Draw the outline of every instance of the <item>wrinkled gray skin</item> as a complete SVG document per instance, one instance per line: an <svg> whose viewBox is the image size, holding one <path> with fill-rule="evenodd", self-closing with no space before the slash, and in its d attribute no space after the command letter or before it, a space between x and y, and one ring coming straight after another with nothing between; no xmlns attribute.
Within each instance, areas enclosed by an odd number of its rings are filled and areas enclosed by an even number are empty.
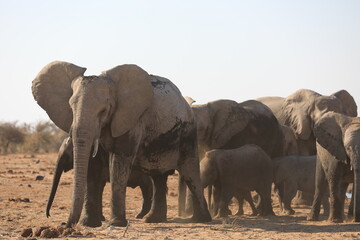
<svg viewBox="0 0 360 240"><path fill-rule="evenodd" d="M110 224L116 226L127 226L125 203L126 188L131 167L146 172L152 176L154 184L154 194L153 203L150 211L145 218L145 222L164 222L167 218L166 189L167 176L177 170L185 180L194 197L194 212L192 220L196 222L205 222L211 220L201 185L199 173L199 164L196 140L196 127L193 114L190 108L175 85L167 79L149 74L136 65L120 65L104 72L97 76L83 76L86 69L70 63L57 61L46 65L34 79L32 85L32 92L37 103L44 109L55 124L70 135L73 143L74 165L74 173L72 202L67 226L71 226L79 221L84 201L87 182L88 165L92 147L96 148L97 142L103 145L105 149L110 155L109 163L111 190L111 215Z"/></svg>
<svg viewBox="0 0 360 240"><path fill-rule="evenodd" d="M210 185L214 185L214 208L216 217L225 217L229 214L228 205L232 197L242 193L246 193L254 190L259 194L260 198L258 205L259 215L274 215L271 202L271 189L273 178L273 164L270 158L258 145L249 144L239 148L227 150L212 150L206 153L204 158L200 161L200 167L201 179L203 187Z"/></svg>
<svg viewBox="0 0 360 240"><path fill-rule="evenodd" d="M315 189L315 183L316 155L314 156L286 156L273 159L274 164L274 168L275 188L278 189L278 194L280 206L282 212L287 215L291 215L296 212L291 208L291 202L295 195L298 190L314 195ZM324 214L328 215L329 211L328 192L327 190L324 200L323 198L322 204L324 208Z"/></svg>
<svg viewBox="0 0 360 240"><path fill-rule="evenodd" d="M215 149L232 149L237 148L246 144L255 144L259 146L271 157L276 157L288 154L297 154L296 144L287 144L285 135L287 131L283 129L270 109L263 104L255 100L251 100L240 103L230 100L219 100L199 105L193 105L193 99L187 98L188 103L190 104L195 116L197 127L199 153L202 159L205 152ZM179 215L185 215L185 190L180 180L179 191ZM186 212L192 212L188 208Z"/></svg>
<svg viewBox="0 0 360 240"><path fill-rule="evenodd" d="M318 220L321 200L325 190L326 182L328 183L330 198L330 214L328 220L332 222L342 222L344 218L344 208L345 194L349 183L353 182L353 204L353 210L349 211L349 215L354 217L355 222L360 222L360 118L356 117L349 117L340 113L329 112L322 117L314 126L314 133L317 140L316 186L313 205L307 220Z"/></svg>
<svg viewBox="0 0 360 240"><path fill-rule="evenodd" d="M109 155L100 144L96 156L89 159L89 167L87 181L87 186L85 198L85 211L81 223L86 226L93 227L101 226L101 221L105 220L102 210L102 196L105 185L109 180ZM50 217L50 211L62 173L73 169L73 148L72 141L68 138L63 141L63 142L59 150L55 172L51 191L46 210L47 217ZM136 218L143 218L150 210L152 201L153 185L151 177L140 172L141 171L132 170L126 186L134 188L140 186L143 197L143 202L141 211L137 214Z"/></svg>
<svg viewBox="0 0 360 240"><path fill-rule="evenodd" d="M310 155L316 155L316 141L313 132L313 126L325 113L332 111L344 114L353 117L357 117L357 106L352 96L345 90L341 90L328 96L322 95L314 91L306 89L300 89L295 92L286 98L280 97L265 97L256 99L269 107L281 124L288 126L293 129L296 135L298 147L299 155L309 156ZM313 196L305 193L300 192L297 197L299 202L311 204Z"/></svg>

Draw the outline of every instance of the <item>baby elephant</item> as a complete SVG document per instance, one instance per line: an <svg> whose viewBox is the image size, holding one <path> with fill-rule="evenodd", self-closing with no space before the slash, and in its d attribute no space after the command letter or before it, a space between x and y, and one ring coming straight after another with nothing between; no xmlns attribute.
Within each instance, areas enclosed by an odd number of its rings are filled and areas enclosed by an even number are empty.
<svg viewBox="0 0 360 240"><path fill-rule="evenodd" d="M260 195L260 201L258 204L259 215L274 215L271 202L271 187L273 179L273 168L272 161L264 151L259 147L257 145L249 144L236 149L227 150L217 149L206 152L205 156L200 163L200 171L202 184L204 188L210 185L214 185L214 202L215 214L217 218L221 217L225 217L229 214L228 205L232 197L237 197L240 193L244 193L255 190Z"/></svg>
<svg viewBox="0 0 360 240"><path fill-rule="evenodd" d="M282 212L287 215L291 215L296 212L291 208L291 202L295 195L298 190L314 195L315 189L316 156L287 156L276 158L274 160L274 166L275 188L278 189L279 204ZM324 210L324 214L328 215L329 211L328 192L322 201L322 203Z"/></svg>

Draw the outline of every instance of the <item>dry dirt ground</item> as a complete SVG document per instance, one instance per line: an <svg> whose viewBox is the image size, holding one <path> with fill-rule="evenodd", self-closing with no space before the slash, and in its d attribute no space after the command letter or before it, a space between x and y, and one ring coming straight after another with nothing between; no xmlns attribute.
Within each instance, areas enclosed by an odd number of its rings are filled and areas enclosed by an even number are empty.
<svg viewBox="0 0 360 240"><path fill-rule="evenodd" d="M89 228L81 226L74 227L85 236L69 235L65 239L166 239L279 239L360 239L360 224L351 222L339 224L333 224L325 221L309 222L305 220L309 207L301 206L295 208L296 214L292 216L281 216L274 197L274 210L277 216L266 218L250 216L249 206L245 206L245 215L238 217L232 216L228 219L214 220L210 223L200 224L188 223L183 219L177 218L177 176L170 176L168 183L169 188L168 195L168 223L150 224L134 218L140 207L142 199L140 189L128 189L127 200L127 215L130 222L128 228L109 228L106 221L100 228ZM71 199L71 185L72 171L64 174L53 205L50 218L46 218L45 209L53 175L56 158L56 154L51 154L31 156L32 155L12 155L0 156L0 217L1 221L0 232L0 239L23 239L20 235L23 229L45 226L56 226L67 220ZM104 214L108 219L109 213L109 187L107 183L104 198ZM36 176L44 176L44 180L36 180Z"/></svg>

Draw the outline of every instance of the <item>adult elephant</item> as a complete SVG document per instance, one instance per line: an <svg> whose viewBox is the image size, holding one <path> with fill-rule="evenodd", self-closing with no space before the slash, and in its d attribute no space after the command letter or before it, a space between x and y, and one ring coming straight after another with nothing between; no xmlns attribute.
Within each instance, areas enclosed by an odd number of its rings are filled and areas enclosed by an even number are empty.
<svg viewBox="0 0 360 240"><path fill-rule="evenodd" d="M334 222L342 222L343 220L345 195L349 182L354 182L353 191L353 212L348 212L355 217L355 222L360 222L360 118L356 117L349 117L340 113L329 112L316 122L314 129L314 133L317 140L317 146L316 185L314 199L311 211L307 220L318 220L320 204L327 181L329 188L330 200L330 210L329 221Z"/></svg>
<svg viewBox="0 0 360 240"><path fill-rule="evenodd" d="M55 124L70 135L74 145L74 172L73 191L71 208L67 226L77 223L81 214L86 188L88 165L92 147L96 148L99 140L110 154L109 162L111 189L111 217L110 224L117 226L126 226L127 222L125 214L125 201L126 187L131 167L147 172L152 176L154 183L154 201L145 222L161 222L166 221L167 210L166 201L166 186L167 176L177 169L184 178L194 197L194 210L193 221L200 222L210 221L211 217L208 211L199 176L199 164L196 141L196 128L193 113L178 89L170 80L149 74L136 65L120 65L104 72L98 76L83 76L86 69L67 62L56 61L45 66L33 81L32 89L35 100L44 109Z"/></svg>
<svg viewBox="0 0 360 240"><path fill-rule="evenodd" d="M219 100L199 105L192 104L194 100L187 98L188 103L190 104L195 116L197 127L198 144L201 160L204 156L205 152L215 149L232 149L240 147L247 144L255 144L259 146L272 158L282 156L288 154L297 154L296 143L290 144L285 142L289 139L296 140L288 135L293 133L286 127L282 127L270 109L265 105L255 100L251 100L240 103L230 100ZM180 180L179 189L179 215L185 215L185 189Z"/></svg>
<svg viewBox="0 0 360 240"><path fill-rule="evenodd" d="M344 114L353 117L357 116L357 106L352 96L345 90L341 90L329 96L325 96L311 90L305 89L300 89L295 92L286 98L278 97L268 97L258 98L257 100L268 106L272 111L281 124L286 125L293 129L296 135L299 154L305 156L316 155L316 141L313 132L314 123L319 119L327 112L332 111ZM299 192L297 198L297 202L311 205L313 196L305 193Z"/></svg>
<svg viewBox="0 0 360 240"><path fill-rule="evenodd" d="M90 157L89 162L87 181L87 185L85 201L85 208L84 215L81 222L84 226L95 227L101 226L103 220L105 220L102 209L102 196L105 185L109 180L109 155L100 144L96 155ZM65 138L59 150L57 160L53 182L46 210L46 216L50 217L50 210L59 184L62 173L73 169L73 145L70 138ZM143 196L143 201L141 211L136 216L136 218L143 218L150 210L152 201L153 189L153 183L151 177L133 169L130 174L127 184L128 187L134 188L139 186Z"/></svg>
<svg viewBox="0 0 360 240"><path fill-rule="evenodd" d="M257 100L268 106L281 124L291 127L294 131L297 137L299 154L308 156L311 155L316 155L316 141L313 132L314 123L318 120L327 112L332 111L344 114L353 117L357 117L357 106L352 96L345 90L341 90L329 96L325 96L311 90L305 89L300 89L286 98L278 97L268 97L258 98Z"/></svg>

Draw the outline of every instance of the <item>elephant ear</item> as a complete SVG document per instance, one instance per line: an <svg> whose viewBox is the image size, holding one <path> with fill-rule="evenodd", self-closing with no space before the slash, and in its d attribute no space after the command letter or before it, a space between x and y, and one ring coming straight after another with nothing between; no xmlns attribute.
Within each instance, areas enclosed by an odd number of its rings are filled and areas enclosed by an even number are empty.
<svg viewBox="0 0 360 240"><path fill-rule="evenodd" d="M321 95L313 91L305 89L302 89L297 91L293 94L286 98L283 104L283 112L282 110L283 115L279 119L281 123L291 127L295 132L298 138L305 140L309 139L312 133L312 121L309 114L309 111L312 101L313 103L316 97Z"/></svg>
<svg viewBox="0 0 360 240"><path fill-rule="evenodd" d="M217 100L219 101L209 102L208 105L213 127L212 135L211 140L211 148L222 148L232 137L240 132L245 128L252 117L249 111L240 106L237 102L229 100Z"/></svg>
<svg viewBox="0 0 360 240"><path fill-rule="evenodd" d="M357 115L357 107L356 103L354 99L350 94L350 93L345 90L341 90L331 95L332 96L334 96L340 100L342 104L343 108L344 114L351 117L356 117Z"/></svg>
<svg viewBox="0 0 360 240"><path fill-rule="evenodd" d="M72 112L69 104L69 100L72 95L71 83L75 79L83 75L86 69L67 62L56 61L50 63L43 68L32 82L32 91L34 98L37 102L47 113L50 118L58 127L67 132L69 132L72 122Z"/></svg>
<svg viewBox="0 0 360 240"><path fill-rule="evenodd" d="M116 100L116 106L114 110L111 125L111 133L114 138L122 135L135 126L141 116L144 112L152 103L154 93L153 92L153 88L150 81L150 76L146 71L135 65L120 65L102 73L103 76L109 78L115 82Z"/></svg>
<svg viewBox="0 0 360 240"><path fill-rule="evenodd" d="M318 121L316 123L314 127L314 134L316 138L318 144L319 144L324 148L339 161L345 163L347 162L347 157L343 142L343 136L342 127L344 124L339 119L341 114L336 113L332 112L328 112Z"/></svg>

